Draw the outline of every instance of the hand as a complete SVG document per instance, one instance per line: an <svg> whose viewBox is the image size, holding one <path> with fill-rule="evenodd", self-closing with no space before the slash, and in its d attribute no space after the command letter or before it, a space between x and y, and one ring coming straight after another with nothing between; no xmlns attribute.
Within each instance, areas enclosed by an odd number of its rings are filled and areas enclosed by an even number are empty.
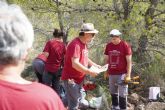
<svg viewBox="0 0 165 110"><path fill-rule="evenodd" d="M89 70L89 72L87 72L91 75L89 76L95 77L99 74L93 71Z"/></svg>
<svg viewBox="0 0 165 110"><path fill-rule="evenodd" d="M105 81L108 77L109 79L109 75L108 71L105 71L104 74L104 79Z"/></svg>
<svg viewBox="0 0 165 110"><path fill-rule="evenodd" d="M96 64L97 65L93 65L98 68L99 68L103 67L101 66Z"/></svg>
<svg viewBox="0 0 165 110"><path fill-rule="evenodd" d="M127 82L131 81L131 79L130 75L126 75L125 78L125 82Z"/></svg>
<svg viewBox="0 0 165 110"><path fill-rule="evenodd" d="M74 79L68 79L68 83L71 84L75 84Z"/></svg>

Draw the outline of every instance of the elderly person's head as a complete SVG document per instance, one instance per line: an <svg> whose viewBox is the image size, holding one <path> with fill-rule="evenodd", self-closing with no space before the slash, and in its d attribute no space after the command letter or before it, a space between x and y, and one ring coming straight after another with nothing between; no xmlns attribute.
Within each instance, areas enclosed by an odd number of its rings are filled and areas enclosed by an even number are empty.
<svg viewBox="0 0 165 110"><path fill-rule="evenodd" d="M94 40L95 33L96 35L99 31L95 29L93 24L91 23L83 23L82 27L81 25L81 31L80 29L79 35L81 38L83 42L84 43L88 44L88 43L92 42L93 38ZM83 38L82 39L82 37L83 37Z"/></svg>
<svg viewBox="0 0 165 110"><path fill-rule="evenodd" d="M28 49L31 48L33 42L34 36L34 34L33 29L31 24L27 18L21 10L19 6L15 5L7 5L6 3L2 2L0 2L0 65L3 65L16 64L21 60L23 59L23 56L25 56L27 52Z"/></svg>

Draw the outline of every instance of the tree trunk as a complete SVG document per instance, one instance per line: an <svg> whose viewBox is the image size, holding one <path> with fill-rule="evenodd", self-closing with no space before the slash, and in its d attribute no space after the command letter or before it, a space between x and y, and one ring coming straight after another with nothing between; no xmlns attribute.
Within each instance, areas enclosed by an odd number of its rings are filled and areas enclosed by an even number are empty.
<svg viewBox="0 0 165 110"><path fill-rule="evenodd" d="M147 31L148 33L152 27L152 23L154 18L153 18L155 10L155 9L157 6L159 0L150 0L150 5L147 10L145 14L145 30L146 32L145 32L141 35L139 39L139 43L137 53L138 61L139 63L143 63L147 62L146 63L150 62L151 58L150 60L150 56L147 55L151 55L147 53L148 39L149 41L148 36L149 38Z"/></svg>
<svg viewBox="0 0 165 110"><path fill-rule="evenodd" d="M55 1L57 8L58 19L60 28L60 30L64 32L65 33L63 37L63 40L65 44L67 42L68 32L68 31L64 29L64 25L62 17L63 15L60 9L59 4L60 6L60 1L59 0L55 0Z"/></svg>

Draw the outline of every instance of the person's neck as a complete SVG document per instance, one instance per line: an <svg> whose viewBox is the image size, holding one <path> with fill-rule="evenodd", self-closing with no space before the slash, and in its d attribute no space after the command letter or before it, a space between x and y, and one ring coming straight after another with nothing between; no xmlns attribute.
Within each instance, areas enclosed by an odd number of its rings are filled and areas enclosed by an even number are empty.
<svg viewBox="0 0 165 110"><path fill-rule="evenodd" d="M31 84L31 82L26 80L21 77L21 72L22 72L24 68L24 64L19 64L15 65L10 65L4 66L0 65L0 80L2 80L13 83L22 84Z"/></svg>
<svg viewBox="0 0 165 110"><path fill-rule="evenodd" d="M121 40L120 38L117 42L113 43L114 45L118 45L121 41Z"/></svg>
<svg viewBox="0 0 165 110"><path fill-rule="evenodd" d="M61 38L53 38L53 39L58 41L63 42L63 39Z"/></svg>
<svg viewBox="0 0 165 110"><path fill-rule="evenodd" d="M79 36L80 41L84 44L86 44L86 41L84 37L83 36Z"/></svg>

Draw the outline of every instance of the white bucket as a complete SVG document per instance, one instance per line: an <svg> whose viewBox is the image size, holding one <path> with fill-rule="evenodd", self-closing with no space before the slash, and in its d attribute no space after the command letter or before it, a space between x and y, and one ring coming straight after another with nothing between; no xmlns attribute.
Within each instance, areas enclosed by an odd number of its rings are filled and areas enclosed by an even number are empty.
<svg viewBox="0 0 165 110"><path fill-rule="evenodd" d="M160 96L160 87L150 87L149 90L149 99L152 100L157 100Z"/></svg>

